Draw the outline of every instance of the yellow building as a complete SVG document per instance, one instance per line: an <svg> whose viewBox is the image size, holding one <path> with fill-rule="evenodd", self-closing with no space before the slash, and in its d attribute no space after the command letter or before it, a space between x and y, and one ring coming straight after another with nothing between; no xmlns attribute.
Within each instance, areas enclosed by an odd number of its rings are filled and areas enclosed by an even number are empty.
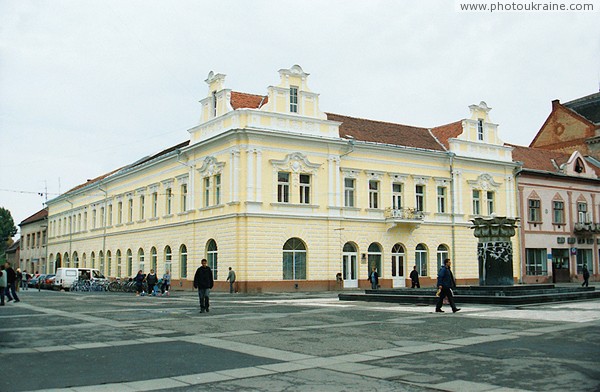
<svg viewBox="0 0 600 392"><path fill-rule="evenodd" d="M470 106L470 117L445 126L429 129L356 118L321 112L318 95L307 87L308 75L298 65L279 71L280 81L263 96L236 92L224 87L225 75L210 73L207 78L208 94L201 102L200 124L188 130L189 140L79 186L49 202L49 272L60 265L97 267L109 276L130 277L140 270L172 271L175 286L189 287L202 258L207 258L216 278L216 288L224 288L228 266L236 271L240 291L307 290L366 287L368 271L374 264L379 272L381 287L404 287L409 273L416 264L423 284L432 284L442 258L451 257L458 283L477 283L477 241L469 227L472 216L516 216L516 197L511 149L498 138L497 125L490 122L489 109L484 102ZM518 242L515 238L514 271L520 271ZM337 283L336 274L342 274L343 282Z"/></svg>

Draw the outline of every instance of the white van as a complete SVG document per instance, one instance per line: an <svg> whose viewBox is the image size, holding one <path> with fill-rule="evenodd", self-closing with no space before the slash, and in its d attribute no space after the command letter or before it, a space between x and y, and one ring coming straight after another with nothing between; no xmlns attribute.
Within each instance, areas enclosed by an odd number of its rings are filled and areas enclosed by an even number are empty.
<svg viewBox="0 0 600 392"><path fill-rule="evenodd" d="M105 281L106 279L102 273L98 269L90 268L59 268L56 270L56 274L54 282L54 288L59 290L62 289L69 290L72 284L76 281L80 279L84 280L97 281Z"/></svg>

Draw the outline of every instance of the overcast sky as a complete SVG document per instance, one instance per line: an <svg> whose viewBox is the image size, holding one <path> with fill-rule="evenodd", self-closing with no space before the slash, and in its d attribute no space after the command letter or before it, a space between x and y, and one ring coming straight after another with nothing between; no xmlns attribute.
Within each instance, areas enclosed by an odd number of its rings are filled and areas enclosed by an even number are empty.
<svg viewBox="0 0 600 392"><path fill-rule="evenodd" d="M249 93L266 94L268 86L279 83L278 70L298 64L310 75L309 87L319 95L322 111L431 128L467 117L469 105L485 101L492 109L490 115L504 141L528 146L550 112L553 98L566 102L599 91L600 71L600 13L556 13L456 13L454 1L342 1L178 0L52 1L0 0L0 205L10 210L16 225L43 207L46 189L49 199L83 182L190 138L187 130L198 124L200 109L198 101L207 95L206 77L210 71L227 74L226 88Z"/></svg>

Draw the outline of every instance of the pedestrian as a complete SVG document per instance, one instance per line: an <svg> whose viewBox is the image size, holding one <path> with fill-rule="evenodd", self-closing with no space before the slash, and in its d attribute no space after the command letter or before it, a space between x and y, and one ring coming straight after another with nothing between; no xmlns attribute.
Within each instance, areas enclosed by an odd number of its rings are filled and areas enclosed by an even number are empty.
<svg viewBox="0 0 600 392"><path fill-rule="evenodd" d="M420 288L419 278L419 274L417 270L417 266L416 265L413 267L413 271L410 273L410 277L412 284L411 288Z"/></svg>
<svg viewBox="0 0 600 392"><path fill-rule="evenodd" d="M229 281L230 289L230 294L234 293L234 284L236 280L236 275L234 270L232 270L232 267L229 267L229 272L226 281Z"/></svg>
<svg viewBox="0 0 600 392"><path fill-rule="evenodd" d="M5 289L6 296L8 297L8 302L15 301L15 303L20 302L20 300L16 292L16 272L12 268L9 262L5 262L5 271L7 275L7 285Z"/></svg>
<svg viewBox="0 0 600 392"><path fill-rule="evenodd" d="M214 286L213 274L211 270L207 265L207 260L202 258L201 262L201 266L197 269L194 277L194 281L193 285L198 291L200 306L200 313L209 312L209 298L210 290Z"/></svg>
<svg viewBox="0 0 600 392"><path fill-rule="evenodd" d="M148 295L152 295L154 288L158 281L157 275L155 273L153 269L151 269L150 273L146 276L147 288Z"/></svg>
<svg viewBox="0 0 600 392"><path fill-rule="evenodd" d="M6 274L4 265L0 265L0 306L4 306L5 305L5 301L4 297L7 284L7 272Z"/></svg>
<svg viewBox="0 0 600 392"><path fill-rule="evenodd" d="M144 275L142 270L139 270L134 279L135 284L136 288L136 296L140 296L143 291L143 283L145 279L145 275Z"/></svg>
<svg viewBox="0 0 600 392"><path fill-rule="evenodd" d="M588 269L586 265L584 265L583 268L583 277L584 281L582 284L582 286L589 287L589 280L590 274Z"/></svg>
<svg viewBox="0 0 600 392"><path fill-rule="evenodd" d="M16 273L16 281L17 283L16 288L17 292L21 290L19 289L22 288L22 279L23 275L20 269L21 268L17 268Z"/></svg>
<svg viewBox="0 0 600 392"><path fill-rule="evenodd" d="M30 277L26 270L23 270L20 281L21 287L21 289L26 290L28 290L28 281ZM19 273L18 272L19 270L17 269L17 283L18 281L18 277Z"/></svg>
<svg viewBox="0 0 600 392"><path fill-rule="evenodd" d="M448 302L452 309L453 313L461 310L455 306L454 299L453 291L452 289L456 287L455 281L453 275L451 271L451 259L444 259L444 265L440 269L437 280L438 289L438 293L439 293L435 311L438 312L444 312L442 309L444 297L448 299Z"/></svg>
<svg viewBox="0 0 600 392"><path fill-rule="evenodd" d="M166 271L162 278L161 293L161 295L164 295L166 292L167 296L169 293L171 281L171 276L169 270L166 270Z"/></svg>
<svg viewBox="0 0 600 392"><path fill-rule="evenodd" d="M374 266L373 265L372 270L369 276L369 281L371 282L371 286L373 290L376 290L378 287L378 278L379 278L376 267Z"/></svg>

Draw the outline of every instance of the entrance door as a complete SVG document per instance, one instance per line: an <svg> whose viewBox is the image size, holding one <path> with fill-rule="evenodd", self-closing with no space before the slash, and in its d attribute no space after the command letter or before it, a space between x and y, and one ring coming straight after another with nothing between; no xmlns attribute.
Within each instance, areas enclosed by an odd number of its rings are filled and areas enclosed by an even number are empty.
<svg viewBox="0 0 600 392"><path fill-rule="evenodd" d="M405 287L406 283L405 272L405 267L404 263L405 257L405 252L404 247L400 244L395 244L392 249L391 257L392 282L393 288Z"/></svg>
<svg viewBox="0 0 600 392"><path fill-rule="evenodd" d="M357 267L357 251L355 246L351 243L346 243L343 248L342 261L342 268L343 288L358 288Z"/></svg>
<svg viewBox="0 0 600 392"><path fill-rule="evenodd" d="M553 283L562 283L570 281L569 262L569 249L552 249L552 263Z"/></svg>

